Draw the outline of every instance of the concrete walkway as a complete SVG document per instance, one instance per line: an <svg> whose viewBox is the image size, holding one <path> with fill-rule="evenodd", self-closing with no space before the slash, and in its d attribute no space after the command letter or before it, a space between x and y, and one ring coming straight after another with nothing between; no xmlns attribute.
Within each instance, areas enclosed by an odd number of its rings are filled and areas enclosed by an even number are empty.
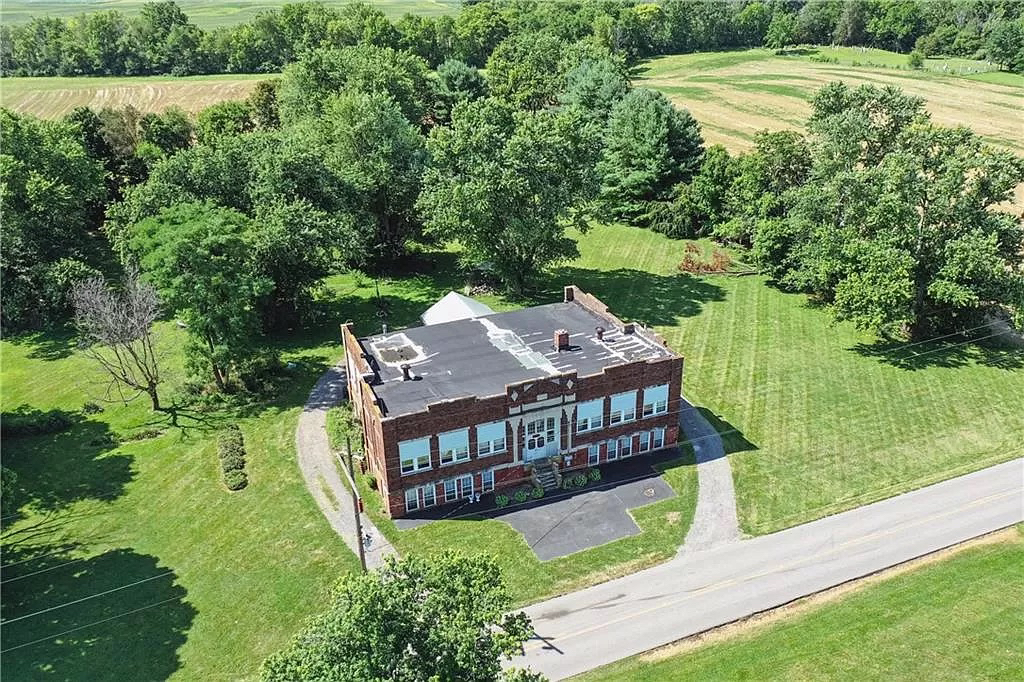
<svg viewBox="0 0 1024 682"><path fill-rule="evenodd" d="M535 629L536 636L510 665L533 668L555 681L772 608L1014 524L1024 520L1024 459L1016 460L772 534L719 545L705 551L689 551L655 567L526 607Z"/></svg>
<svg viewBox="0 0 1024 682"><path fill-rule="evenodd" d="M347 386L343 367L337 365L324 373L313 388L299 417L295 439L299 466L308 489L332 527L354 553L358 553L352 498L338 471L340 465L330 447L326 430L326 413L332 407L340 405L346 398ZM396 553L394 549L363 513L361 518L364 535L369 533L371 540L366 550L367 567L381 566L385 556Z"/></svg>
<svg viewBox="0 0 1024 682"><path fill-rule="evenodd" d="M695 450L698 475L698 495L694 518L680 553L703 550L738 541L740 537L736 508L735 493L731 469L721 438L714 428L693 405L683 398L680 414L680 427Z"/></svg>

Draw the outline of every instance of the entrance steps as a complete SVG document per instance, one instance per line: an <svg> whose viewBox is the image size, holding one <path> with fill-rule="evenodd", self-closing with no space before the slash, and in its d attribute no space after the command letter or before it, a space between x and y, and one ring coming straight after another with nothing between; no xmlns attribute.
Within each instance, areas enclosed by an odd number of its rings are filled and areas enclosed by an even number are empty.
<svg viewBox="0 0 1024 682"><path fill-rule="evenodd" d="M547 492L558 488L558 483L556 475L549 459L544 459L535 461L533 470L536 478L539 483Z"/></svg>

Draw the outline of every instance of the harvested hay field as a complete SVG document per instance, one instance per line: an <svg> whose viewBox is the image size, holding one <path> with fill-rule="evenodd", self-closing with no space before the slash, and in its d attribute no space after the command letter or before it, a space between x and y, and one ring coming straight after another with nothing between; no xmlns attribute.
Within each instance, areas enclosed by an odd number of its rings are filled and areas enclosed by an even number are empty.
<svg viewBox="0 0 1024 682"><path fill-rule="evenodd" d="M993 144L1024 155L1024 76L987 71L984 62L977 62L973 73L963 68L967 60L929 60L928 70L916 71L886 66L885 54L905 60L905 56L875 50L866 52L863 59L877 65L846 63L850 50L809 49L799 56L777 56L768 50L677 55L652 59L640 69L636 84L662 91L678 105L687 108L701 124L707 144L724 144L731 152L752 148L754 134L760 130L801 129L810 113L809 100L814 91L830 81L841 80L850 84L898 85L907 93L923 97L935 123L951 126L967 125ZM808 54L837 55L840 63L812 62ZM941 71L943 65L949 65L947 74ZM953 75L959 71L968 75Z"/></svg>
<svg viewBox="0 0 1024 682"><path fill-rule="evenodd" d="M0 105L20 113L32 114L42 118L55 118L65 115L77 106L88 106L93 108L133 106L142 111L162 111L173 105L193 114L213 104L224 100L245 98L260 80L270 78L274 74L230 74L226 75L183 77L164 76L148 77L78 77L6 78L0 79Z"/></svg>

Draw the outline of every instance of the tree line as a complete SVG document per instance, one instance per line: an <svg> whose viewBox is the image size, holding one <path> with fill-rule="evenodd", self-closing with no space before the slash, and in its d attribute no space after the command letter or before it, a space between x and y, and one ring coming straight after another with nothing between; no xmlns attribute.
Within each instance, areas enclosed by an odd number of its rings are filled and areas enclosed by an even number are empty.
<svg viewBox="0 0 1024 682"><path fill-rule="evenodd" d="M1023 293L1021 221L997 207L1024 178L1021 158L992 148L967 129L945 129L931 123L921 101L891 87L828 85L815 95L807 136L790 131L760 133L753 151L735 156L720 147L706 148L697 121L658 92L631 86L626 58L605 46L511 37L491 52L485 71L453 59L432 70L426 60L406 51L366 44L312 49L275 78L260 83L247 100L221 102L191 118L179 110L142 114L133 109L75 110L59 122L1 112L4 229L2 325L6 331L91 319L76 303L95 300L116 311L132 310L131 300L99 292L96 282L121 270L140 273L117 290L153 295L188 330L187 360L196 391L258 390L278 367L268 335L307 326L321 279L337 270L396 271L417 244L458 242L461 262L513 292L528 291L544 268L579 255L568 226L585 232L593 218L618 221L681 238L707 236L748 249L755 264L781 287L808 293L842 317L884 334L916 337L960 328L999 307L1021 313ZM78 325L93 343L133 359L131 344L149 340L92 323ZM145 306L128 330L152 324L153 307ZM145 364L134 368L133 377L162 376ZM133 386L159 404L151 385Z"/></svg>
<svg viewBox="0 0 1024 682"><path fill-rule="evenodd" d="M466 3L455 16L424 17L408 13L394 22L372 4L357 2L336 8L313 2L292 3L261 12L249 22L207 30L197 27L173 0L145 3L138 14L130 17L117 10L95 11L71 18L37 17L24 24L0 26L0 70L4 75L35 76L272 73L323 45L338 48L360 44L403 50L424 59L432 69L451 58L482 68L502 42L536 35L570 44L597 44L632 61L653 55L760 46L778 48L795 44L832 44L875 47L902 52L989 59L1010 70L1024 70L1024 7L1013 0L668 0L653 2L598 0L535 2L531 0L492 0Z"/></svg>

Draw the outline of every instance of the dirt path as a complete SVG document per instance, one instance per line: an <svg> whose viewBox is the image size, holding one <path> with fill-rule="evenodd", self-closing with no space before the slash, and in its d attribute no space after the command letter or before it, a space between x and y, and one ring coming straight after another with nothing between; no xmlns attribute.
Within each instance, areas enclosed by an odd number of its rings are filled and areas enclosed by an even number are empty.
<svg viewBox="0 0 1024 682"><path fill-rule="evenodd" d="M337 365L323 374L313 388L299 417L296 433L296 448L299 466L308 489L330 524L353 552L358 553L358 549L351 495L342 480L338 470L335 456L330 447L326 430L326 414L329 409L342 403L346 397L346 381L343 368ZM364 513L361 518L364 535L370 535L370 542L366 549L367 566L373 568L381 565L385 556L396 553L394 549Z"/></svg>

